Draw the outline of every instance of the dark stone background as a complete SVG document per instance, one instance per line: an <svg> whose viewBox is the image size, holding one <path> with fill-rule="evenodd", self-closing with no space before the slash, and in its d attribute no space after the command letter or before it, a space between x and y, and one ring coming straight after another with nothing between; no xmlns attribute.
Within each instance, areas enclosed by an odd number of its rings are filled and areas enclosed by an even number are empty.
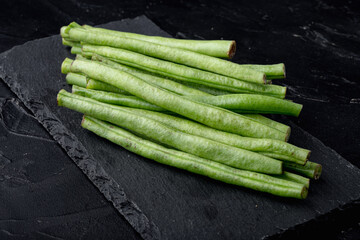
<svg viewBox="0 0 360 240"><path fill-rule="evenodd" d="M360 167L360 87L358 86L360 74L359 64L360 60L360 7L350 1L304 1L298 4L287 1L270 2L266 1L252 1L247 3L224 1L178 1L171 2L151 1L116 1L104 3L93 1L1 1L0 20L0 52L27 41L52 35L58 33L60 27L72 21L94 25L136 16L144 14L171 35L181 38L210 39L236 39L238 48L235 61L247 63L267 63L286 62L288 78L283 83L289 87L289 97L297 102L304 104L304 110L298 119L292 119L301 127L322 141L356 166ZM0 146L0 238L74 238L135 238L139 237L124 220L92 185L81 172L21 104L1 81L0 86L1 125ZM273 238L300 238L312 236L346 239L359 239L360 205L356 202ZM35 156L49 162L54 168L42 169L30 164L32 169L22 169ZM38 148L27 149L27 145L37 143ZM15 189L11 193L5 191L7 185ZM4 216L12 216L11 220Z"/></svg>

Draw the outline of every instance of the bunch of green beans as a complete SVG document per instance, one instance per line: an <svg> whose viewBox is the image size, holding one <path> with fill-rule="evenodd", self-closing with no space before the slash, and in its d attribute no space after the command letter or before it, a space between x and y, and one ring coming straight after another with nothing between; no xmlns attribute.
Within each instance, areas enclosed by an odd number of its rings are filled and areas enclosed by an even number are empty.
<svg viewBox="0 0 360 240"><path fill-rule="evenodd" d="M66 82L72 86L72 94L61 89L56 99L59 105L85 114L81 126L137 154L164 164L185 170L231 184L249 188L279 196L303 199L307 197L310 179L319 179L322 169L320 164L308 161L311 151L287 143L290 133L290 127L259 114L282 114L298 117L302 109L302 105L284 99L287 88L271 84L272 80L285 78L285 67L283 63L270 65L238 64L222 59L232 58L235 53L235 42L223 40L198 41L194 40L182 40L115 31L78 24L74 22L61 28L61 33L63 44L71 47L71 53L76 54L76 60L65 59L61 67L62 73L66 74Z"/></svg>

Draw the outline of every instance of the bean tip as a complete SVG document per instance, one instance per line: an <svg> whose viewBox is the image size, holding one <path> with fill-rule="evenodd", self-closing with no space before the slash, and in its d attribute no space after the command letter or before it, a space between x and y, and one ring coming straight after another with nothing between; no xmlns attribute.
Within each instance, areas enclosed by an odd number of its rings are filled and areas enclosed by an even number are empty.
<svg viewBox="0 0 360 240"><path fill-rule="evenodd" d="M232 40L234 41L231 41L231 42L228 53L227 54L229 59L232 59L234 56L236 52L236 41Z"/></svg>

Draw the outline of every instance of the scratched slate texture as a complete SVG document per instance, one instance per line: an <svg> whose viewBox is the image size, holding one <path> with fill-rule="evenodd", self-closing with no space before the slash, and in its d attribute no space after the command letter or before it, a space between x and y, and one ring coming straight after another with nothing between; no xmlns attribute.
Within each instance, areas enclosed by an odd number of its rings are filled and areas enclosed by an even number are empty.
<svg viewBox="0 0 360 240"><path fill-rule="evenodd" d="M287 229L304 223L358 199L360 194L360 171L332 150L285 118L283 120L292 126L293 130L291 141L295 144L312 150L312 160L323 164L325 170L321 179L312 183L308 199L304 201L276 197L266 194L228 185L199 176L158 164L131 153L80 128L81 114L56 106L56 94L62 87L69 90L60 71L60 64L64 58L70 56L69 51L63 47L59 35L48 38L32 41L1 54L0 59L0 76L31 111L34 115L94 184L144 238L184 239L189 237L201 239L205 238L212 239L231 238L256 239L277 234ZM115 29L157 35L168 35L146 18L141 17L131 20L114 22L105 26Z"/></svg>

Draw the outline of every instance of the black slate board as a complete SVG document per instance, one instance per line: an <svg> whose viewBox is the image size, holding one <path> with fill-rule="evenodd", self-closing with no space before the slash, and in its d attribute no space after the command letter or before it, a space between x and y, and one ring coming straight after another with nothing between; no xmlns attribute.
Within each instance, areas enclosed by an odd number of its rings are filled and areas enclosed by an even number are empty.
<svg viewBox="0 0 360 240"><path fill-rule="evenodd" d="M360 171L333 151L295 125L290 123L293 130L291 143L313 150L311 160L324 164L323 177L317 182L312 182L308 199L304 201L281 198L221 183L199 176L158 164L131 153L85 130L80 127L81 114L56 106L56 94L61 88L70 89L60 72L60 65L63 59L70 56L69 51L63 47L59 35L47 38L32 41L1 54L0 59L0 76L31 111L88 177L113 204L119 211L144 238L184 239L189 237L202 239L239 238L245 239L269 236L293 226L300 224L330 211L360 197ZM152 35L169 36L145 17L111 23L103 26L115 29Z"/></svg>

